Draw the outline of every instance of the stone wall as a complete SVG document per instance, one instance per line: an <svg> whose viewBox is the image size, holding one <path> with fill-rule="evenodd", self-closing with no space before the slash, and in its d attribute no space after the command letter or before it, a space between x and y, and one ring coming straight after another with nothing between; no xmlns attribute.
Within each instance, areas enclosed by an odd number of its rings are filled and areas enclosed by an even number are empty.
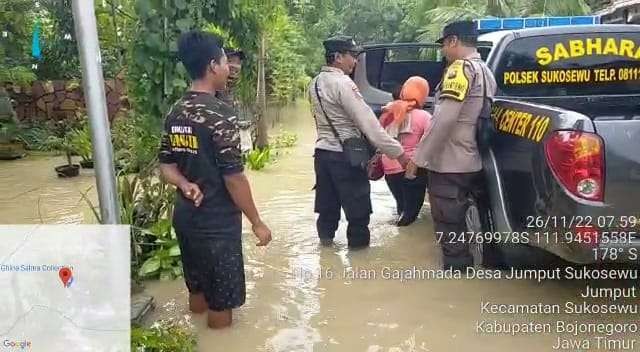
<svg viewBox="0 0 640 352"><path fill-rule="evenodd" d="M31 86L23 87L7 83L3 85L14 102L14 108L20 121L29 122L75 118L79 115L84 114L86 109L81 82L77 81L36 81ZM124 81L121 76L114 79L105 80L105 89L109 119L111 120L129 108Z"/></svg>

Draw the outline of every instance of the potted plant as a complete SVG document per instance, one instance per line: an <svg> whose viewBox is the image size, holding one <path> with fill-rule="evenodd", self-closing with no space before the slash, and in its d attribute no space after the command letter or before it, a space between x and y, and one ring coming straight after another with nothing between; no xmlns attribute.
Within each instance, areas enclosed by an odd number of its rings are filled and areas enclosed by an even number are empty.
<svg viewBox="0 0 640 352"><path fill-rule="evenodd" d="M47 142L50 148L64 152L67 160L67 164L54 167L58 176L63 178L70 177L75 177L79 175L80 164L73 164L72 157L74 150L72 140L72 133L68 132L68 126L63 122L59 122L57 130L57 134L54 136L50 136Z"/></svg>
<svg viewBox="0 0 640 352"><path fill-rule="evenodd" d="M19 140L17 136L19 131L19 127L13 122L8 122L0 121L0 160L12 160L21 158L25 156L26 152L23 143Z"/></svg>
<svg viewBox="0 0 640 352"><path fill-rule="evenodd" d="M88 124L85 123L82 128L73 129L70 133L71 145L73 152L77 155L81 157L80 165L84 168L89 169L93 169L92 148L92 143L89 129Z"/></svg>

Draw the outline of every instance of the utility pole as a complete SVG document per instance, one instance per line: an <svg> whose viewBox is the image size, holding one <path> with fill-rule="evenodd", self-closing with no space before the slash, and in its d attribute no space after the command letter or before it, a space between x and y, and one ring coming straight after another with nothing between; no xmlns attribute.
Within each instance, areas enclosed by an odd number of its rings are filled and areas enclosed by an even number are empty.
<svg viewBox="0 0 640 352"><path fill-rule="evenodd" d="M95 14L94 0L73 0L72 7L78 48L82 70L82 79L85 99L89 116L96 176L101 218L102 224L119 224L119 213L116 189L116 183L110 127L108 117L101 57L97 29L97 24Z"/></svg>
<svg viewBox="0 0 640 352"><path fill-rule="evenodd" d="M261 31L260 46L259 50L258 67L257 94L258 117L257 126L257 137L256 146L259 148L264 148L268 146L268 127L266 119L267 106L266 101L266 83L265 74L266 66L265 68L266 54L266 34L264 28Z"/></svg>

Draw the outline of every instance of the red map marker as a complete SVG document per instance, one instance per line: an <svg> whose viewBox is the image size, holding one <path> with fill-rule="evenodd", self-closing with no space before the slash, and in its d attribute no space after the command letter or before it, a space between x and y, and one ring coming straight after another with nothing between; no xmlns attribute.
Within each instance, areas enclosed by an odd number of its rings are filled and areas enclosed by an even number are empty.
<svg viewBox="0 0 640 352"><path fill-rule="evenodd" d="M68 267L64 267L59 270L59 276L62 282L65 287L68 287L69 282L72 278L72 271Z"/></svg>

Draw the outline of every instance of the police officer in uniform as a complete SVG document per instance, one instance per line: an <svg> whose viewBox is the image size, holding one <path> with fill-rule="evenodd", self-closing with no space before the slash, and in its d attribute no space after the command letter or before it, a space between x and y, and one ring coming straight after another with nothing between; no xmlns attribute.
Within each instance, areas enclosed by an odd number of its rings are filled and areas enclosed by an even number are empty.
<svg viewBox="0 0 640 352"><path fill-rule="evenodd" d="M482 60L477 50L478 29L474 21L460 21L449 24L444 28L442 38L438 40L449 65L440 84L436 89L435 106L432 127L417 149L414 159L408 167L407 177L414 177L416 165L427 169L428 177L429 200L436 233L441 242L444 269L464 270L473 264L473 258L466 238L459 236L466 231L465 215L469 205L469 197L482 187L481 176L482 165L476 137L479 116L490 108L490 98L494 96L496 89L496 81L491 71Z"/></svg>
<svg viewBox="0 0 640 352"><path fill-rule="evenodd" d="M337 36L324 41L326 64L311 82L309 88L309 96L317 130L314 165L316 180L315 212L319 214L317 221L317 231L323 245L332 245L343 208L348 221L347 236L349 248L367 247L370 242L370 233L368 227L372 210L370 195L370 184L365 170L351 166L345 156L341 142L349 138L365 136L370 143L391 158L399 160L405 166L408 162L401 145L384 131L370 107L366 104L357 87L349 76L354 70L358 55L363 51L350 36ZM331 127L330 123L334 125L335 131Z"/></svg>

